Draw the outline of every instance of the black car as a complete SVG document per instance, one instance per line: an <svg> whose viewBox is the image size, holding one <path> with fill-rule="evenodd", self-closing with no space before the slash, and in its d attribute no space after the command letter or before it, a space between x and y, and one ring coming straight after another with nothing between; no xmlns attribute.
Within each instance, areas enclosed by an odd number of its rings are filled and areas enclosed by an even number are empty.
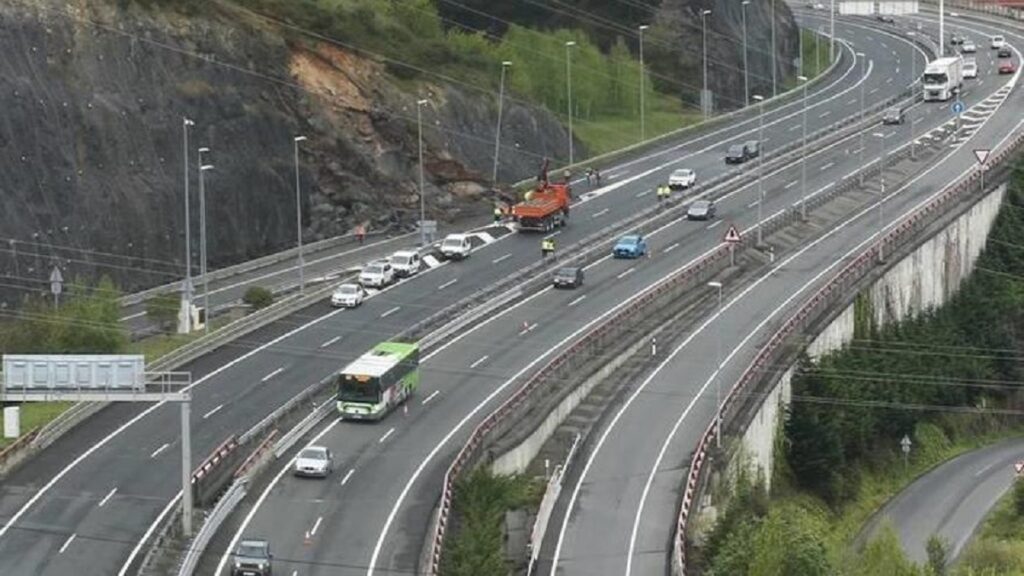
<svg viewBox="0 0 1024 576"><path fill-rule="evenodd" d="M245 539L240 542L232 555L231 576L272 576L272 569L271 562L273 557L269 549L269 544L266 540L258 539Z"/></svg>
<svg viewBox="0 0 1024 576"><path fill-rule="evenodd" d="M1008 58L1012 57L1012 53L1010 47L1005 47L998 49L997 56L1000 58Z"/></svg>
<svg viewBox="0 0 1024 576"><path fill-rule="evenodd" d="M744 143L744 146L747 152L747 157L751 159L759 157L760 149L759 140L749 140Z"/></svg>
<svg viewBox="0 0 1024 576"><path fill-rule="evenodd" d="M746 147L740 143L729 147L725 158L726 164L735 163L744 163L748 158L748 153Z"/></svg>
<svg viewBox="0 0 1024 576"><path fill-rule="evenodd" d="M687 220L709 220L715 218L716 209L714 203L711 201L702 199L694 202L689 206L687 213Z"/></svg>
<svg viewBox="0 0 1024 576"><path fill-rule="evenodd" d="M888 15L881 15L881 14L877 16L877 20L884 23L888 23L890 24L895 23L895 20L892 16Z"/></svg>
<svg viewBox="0 0 1024 576"><path fill-rule="evenodd" d="M950 44L955 45L962 44L964 41L964 37L958 34L953 34L950 40Z"/></svg>
<svg viewBox="0 0 1024 576"><path fill-rule="evenodd" d="M553 286L556 288L575 288L581 286L584 281L584 273L582 268L578 267L565 267L558 270L555 274L553 280Z"/></svg>

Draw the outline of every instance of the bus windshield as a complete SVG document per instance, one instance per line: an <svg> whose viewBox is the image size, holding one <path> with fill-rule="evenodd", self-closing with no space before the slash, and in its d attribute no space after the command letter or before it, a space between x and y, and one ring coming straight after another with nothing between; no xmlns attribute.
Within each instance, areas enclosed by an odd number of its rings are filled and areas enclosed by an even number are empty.
<svg viewBox="0 0 1024 576"><path fill-rule="evenodd" d="M361 402L376 403L380 401L380 386L379 379L374 377L361 376L357 376L349 374L344 374L339 377L338 388L338 400L346 402Z"/></svg>

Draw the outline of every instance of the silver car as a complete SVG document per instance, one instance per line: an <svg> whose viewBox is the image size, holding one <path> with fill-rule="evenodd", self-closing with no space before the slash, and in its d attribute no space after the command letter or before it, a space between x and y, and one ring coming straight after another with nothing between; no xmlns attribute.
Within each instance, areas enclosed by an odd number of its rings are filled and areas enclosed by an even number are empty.
<svg viewBox="0 0 1024 576"><path fill-rule="evenodd" d="M330 450L325 447L319 446L309 446L301 451L295 459L293 471L296 476L305 476L326 478L333 470L333 459Z"/></svg>

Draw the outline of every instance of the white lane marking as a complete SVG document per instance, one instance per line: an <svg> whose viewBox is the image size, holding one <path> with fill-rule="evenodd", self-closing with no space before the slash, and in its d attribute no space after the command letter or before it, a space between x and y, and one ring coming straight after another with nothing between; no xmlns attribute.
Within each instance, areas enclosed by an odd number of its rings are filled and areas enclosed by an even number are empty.
<svg viewBox="0 0 1024 576"><path fill-rule="evenodd" d="M395 427L391 427L378 441L378 443L382 443L386 441L395 431Z"/></svg>
<svg viewBox="0 0 1024 576"><path fill-rule="evenodd" d="M380 315L380 318L385 318L393 314L401 309L400 305L395 307L386 311Z"/></svg>
<svg viewBox="0 0 1024 576"><path fill-rule="evenodd" d="M710 224L705 228L709 230L713 229L718 226L723 222L722 220L718 220L713 223Z"/></svg>
<svg viewBox="0 0 1024 576"><path fill-rule="evenodd" d="M57 554L63 554L71 543L74 541L77 535L76 533L73 533L64 543L59 550Z"/></svg>
<svg viewBox="0 0 1024 576"><path fill-rule="evenodd" d="M632 273L635 269L635 267L631 267L617 275L617 279L621 279L626 276Z"/></svg>
<svg viewBox="0 0 1024 576"><path fill-rule="evenodd" d="M493 264L497 264L511 257L513 253L509 253L493 260L492 261Z"/></svg>
<svg viewBox="0 0 1024 576"><path fill-rule="evenodd" d="M488 355L484 355L484 356L473 362L470 366L471 369L474 369L487 360L489 357Z"/></svg>
<svg viewBox="0 0 1024 576"><path fill-rule="evenodd" d="M572 307L586 299L586 295L582 295L568 303L568 307Z"/></svg>
<svg viewBox="0 0 1024 576"><path fill-rule="evenodd" d="M153 452L151 453L150 458L154 458L157 456L169 447L169 443L165 443L162 445Z"/></svg>
<svg viewBox="0 0 1024 576"><path fill-rule="evenodd" d="M873 94L879 91L879 88L874 88L868 92L870 93L868 94Z"/></svg>
<svg viewBox="0 0 1024 576"><path fill-rule="evenodd" d="M822 113L817 117L821 118L824 118L830 115L831 115L831 110L826 110L826 111Z"/></svg>
<svg viewBox="0 0 1024 576"><path fill-rule="evenodd" d="M611 210L608 207L597 212L592 215L592 218L597 218L606 214Z"/></svg>
<svg viewBox="0 0 1024 576"><path fill-rule="evenodd" d="M648 195L651 191L652 190L647 190L636 194L637 199L638 198Z"/></svg>
<svg viewBox="0 0 1024 576"><path fill-rule="evenodd" d="M530 332L537 327L537 323L532 323L534 324L527 324L523 329L519 331L519 335L522 335Z"/></svg>
<svg viewBox="0 0 1024 576"><path fill-rule="evenodd" d="M293 570L291 576L298 576L298 570Z"/></svg>
<svg viewBox="0 0 1024 576"><path fill-rule="evenodd" d="M561 230L559 230L545 236L544 238L546 239L553 238L561 234Z"/></svg>
<svg viewBox="0 0 1024 576"><path fill-rule="evenodd" d="M666 253L671 251L678 247L681 243L677 242L669 246L664 249L663 252Z"/></svg>
<svg viewBox="0 0 1024 576"><path fill-rule="evenodd" d="M861 147L857 147L850 151L850 154L857 154L864 150L865 149Z"/></svg>
<svg viewBox="0 0 1024 576"><path fill-rule="evenodd" d="M449 281L444 283L438 287L438 290L442 290L455 284L458 280L458 278L453 278L453 279Z"/></svg>
<svg viewBox="0 0 1024 576"><path fill-rule="evenodd" d="M896 66L895 69L895 74L899 74L900 70L899 66Z"/></svg>
<svg viewBox="0 0 1024 576"><path fill-rule="evenodd" d="M218 412L223 408L224 404L221 404L204 414L202 418L204 419L204 420L209 418Z"/></svg>
<svg viewBox="0 0 1024 576"><path fill-rule="evenodd" d="M425 405L428 403L439 394L439 390L435 390L422 401L422 404Z"/></svg>
<svg viewBox="0 0 1024 576"><path fill-rule="evenodd" d="M316 535L316 533L318 530L322 522L323 518L321 515L320 517L318 517L311 529L309 533L311 537Z"/></svg>
<svg viewBox="0 0 1024 576"><path fill-rule="evenodd" d="M326 341L320 345L320 348L325 348L330 346L337 342L341 339L341 336L336 336Z"/></svg>
<svg viewBox="0 0 1024 576"><path fill-rule="evenodd" d="M799 183L799 180L795 180L788 183L784 186L784 189L788 189L794 186Z"/></svg>
<svg viewBox="0 0 1024 576"><path fill-rule="evenodd" d="M842 177L841 179L848 179L853 177L857 175L859 171L858 169L855 169Z"/></svg>
<svg viewBox="0 0 1024 576"><path fill-rule="evenodd" d="M118 489L119 488L115 487L99 502L98 507L102 507L114 496Z"/></svg>
<svg viewBox="0 0 1024 576"><path fill-rule="evenodd" d="M346 485L354 473L354 469L349 469L341 481L340 484L342 486Z"/></svg>
<svg viewBox="0 0 1024 576"><path fill-rule="evenodd" d="M852 105L857 103L859 101L855 98L852 99L845 104L849 105Z"/></svg>
<svg viewBox="0 0 1024 576"><path fill-rule="evenodd" d="M281 367L273 371L268 374L261 379L262 382L265 382L273 378L279 374L284 371L284 367Z"/></svg>
<svg viewBox="0 0 1024 576"><path fill-rule="evenodd" d="M803 126L801 125L795 125L788 129L789 132L792 132L798 130Z"/></svg>
<svg viewBox="0 0 1024 576"><path fill-rule="evenodd" d="M975 477L979 477L980 476L990 469L995 465L995 462L992 462L977 471L974 475Z"/></svg>
<svg viewBox="0 0 1024 576"><path fill-rule="evenodd" d="M747 205L747 208L753 208L757 206L760 202L760 200L756 200L751 203Z"/></svg>
<svg viewBox="0 0 1024 576"><path fill-rule="evenodd" d="M214 574L222 574L241 537L270 493L281 479L294 465L295 458L293 457L280 469L278 473L267 486L247 514L231 540L220 560ZM314 445L325 435L343 420L339 417L313 438L306 446L307 448ZM178 496L171 504L175 504L181 496L180 490ZM126 569L119 575L124 576Z"/></svg>
<svg viewBox="0 0 1024 576"><path fill-rule="evenodd" d="M834 166L835 164L834 162L830 162L825 164L819 168L820 171L824 171Z"/></svg>

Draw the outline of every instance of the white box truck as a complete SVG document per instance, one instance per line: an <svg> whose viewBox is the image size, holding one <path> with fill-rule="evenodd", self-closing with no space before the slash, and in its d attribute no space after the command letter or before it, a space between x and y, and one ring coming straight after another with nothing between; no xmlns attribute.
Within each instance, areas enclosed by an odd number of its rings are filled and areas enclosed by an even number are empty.
<svg viewBox="0 0 1024 576"><path fill-rule="evenodd" d="M947 101L959 93L962 86L963 76L963 60L959 57L948 57L938 59L927 64L922 78L923 92L923 100L928 101Z"/></svg>

